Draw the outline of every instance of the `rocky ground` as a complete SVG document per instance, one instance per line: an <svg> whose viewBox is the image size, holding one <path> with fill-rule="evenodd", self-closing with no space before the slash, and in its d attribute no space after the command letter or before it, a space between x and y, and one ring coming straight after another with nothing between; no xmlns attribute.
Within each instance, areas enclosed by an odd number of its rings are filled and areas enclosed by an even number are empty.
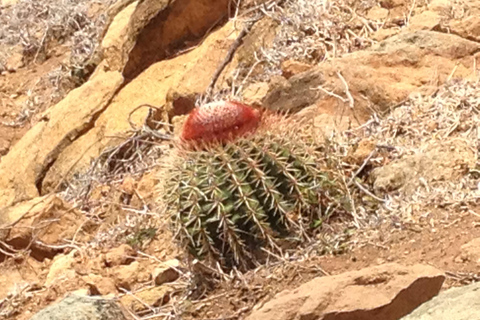
<svg viewBox="0 0 480 320"><path fill-rule="evenodd" d="M0 2L0 282L0 319L63 319L78 311L86 319L393 319L474 319L480 310L478 292L480 257L480 173L478 166L480 89L477 56L480 51L480 2L476 0L455 1L271 0L222 0L14 1ZM316 227L313 237L296 248L270 253L265 262L249 270L224 270L191 258L178 242L158 200L164 167L185 117L197 105L223 99L235 99L256 107L288 113L291 121L307 120L305 125L327 149L325 160L337 164L333 173L348 192L349 213L335 216Z"/></svg>

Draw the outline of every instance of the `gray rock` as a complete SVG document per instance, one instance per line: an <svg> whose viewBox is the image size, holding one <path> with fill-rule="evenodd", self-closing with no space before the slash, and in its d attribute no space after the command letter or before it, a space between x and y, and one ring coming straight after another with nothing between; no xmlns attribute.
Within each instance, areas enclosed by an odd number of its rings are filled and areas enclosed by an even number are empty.
<svg viewBox="0 0 480 320"><path fill-rule="evenodd" d="M480 283L476 283L474 284L462 287L449 289L417 308L410 314L400 320L480 320Z"/></svg>
<svg viewBox="0 0 480 320"><path fill-rule="evenodd" d="M112 320L125 320L127 319L118 305L112 300L99 297L95 297L71 295L59 302L49 306L41 311L31 318L31 320Z"/></svg>

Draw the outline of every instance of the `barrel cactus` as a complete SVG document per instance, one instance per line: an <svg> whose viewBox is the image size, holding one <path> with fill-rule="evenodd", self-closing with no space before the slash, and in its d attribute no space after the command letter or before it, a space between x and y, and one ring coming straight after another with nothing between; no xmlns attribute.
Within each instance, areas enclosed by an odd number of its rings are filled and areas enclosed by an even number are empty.
<svg viewBox="0 0 480 320"><path fill-rule="evenodd" d="M232 126L230 120L216 126L215 134L198 134L196 138L178 145L170 161L162 194L163 202L170 213L178 236L196 258L220 263L222 267L250 268L269 250L280 250L284 242L297 241L307 236L309 227L313 221L320 221L336 208L339 191L334 182L322 169L322 154L310 135L302 138L301 127L288 124L284 117L269 115L260 120L258 113L252 113L242 105L233 106L226 103L214 108L213 117L228 114L215 108L244 108L234 111L235 119L244 119ZM185 122L184 133L191 125L193 116L208 124L215 122L194 114ZM227 139L212 140L212 136L226 137L226 130L230 133ZM203 127L197 124L196 128L201 133Z"/></svg>

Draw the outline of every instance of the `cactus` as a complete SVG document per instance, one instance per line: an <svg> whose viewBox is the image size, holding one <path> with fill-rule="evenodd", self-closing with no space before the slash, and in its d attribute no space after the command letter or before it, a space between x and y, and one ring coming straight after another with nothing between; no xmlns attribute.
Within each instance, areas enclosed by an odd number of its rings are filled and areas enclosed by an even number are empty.
<svg viewBox="0 0 480 320"><path fill-rule="evenodd" d="M187 246L195 257L213 262L219 262L222 267L229 268L234 267L249 268L264 255L262 248L269 250L280 250L282 239L300 239L307 234L307 226L314 220L322 220L336 204L335 197L338 191L327 175L321 169L320 153L313 142L299 138L300 127L285 127L286 122L277 117L270 116L263 120L258 130L247 135L230 135L231 139L223 143L199 142L196 148L187 147L180 145L170 161L169 175L166 181L164 192L164 201L172 215L173 222L179 237Z"/></svg>

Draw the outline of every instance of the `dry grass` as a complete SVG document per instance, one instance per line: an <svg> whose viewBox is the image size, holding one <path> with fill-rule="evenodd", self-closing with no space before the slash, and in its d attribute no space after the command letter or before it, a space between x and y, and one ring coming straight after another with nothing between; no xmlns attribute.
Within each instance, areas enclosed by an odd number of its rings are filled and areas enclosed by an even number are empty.
<svg viewBox="0 0 480 320"><path fill-rule="evenodd" d="M70 63L72 67L81 67L93 56L98 44L98 36L101 32L106 18L103 14L97 15L89 12L95 2L106 7L114 1L108 0L99 2L91 0L62 0L58 1L54 0L35 1L31 0L20 0L16 5L1 9L0 18L0 44L3 51L13 46L21 46L25 62L42 62L48 57L54 47L58 45L67 45L71 51Z"/></svg>
<svg viewBox="0 0 480 320"><path fill-rule="evenodd" d="M277 34L271 47L262 49L258 54L258 59L267 62L263 77L270 77L276 74L281 74L281 63L286 60L293 60L311 64L316 64L329 59L339 57L347 53L367 48L375 42L370 36L384 25L384 21L378 21L370 20L364 17L366 10L378 4L374 1L358 1L340 0L336 1L316 0L312 1L306 0L288 0L280 6L274 6L266 10L262 10L264 14L276 21L280 25Z"/></svg>
<svg viewBox="0 0 480 320"><path fill-rule="evenodd" d="M374 168L387 161L391 161L411 155L421 154L430 146L445 144L450 141L458 140L464 142L478 158L478 151L480 98L480 88L477 82L459 81L452 81L442 86L434 95L416 95L383 119L372 119L359 129L348 133L350 140L353 135L359 138L367 138L374 139L378 145L385 145L395 147L385 156L375 155L370 161ZM420 212L427 218L430 208L444 208L448 207L454 210L468 210L468 205L476 202L480 197L479 183L480 173L477 168L470 168L470 172L458 181L434 181L421 183L412 195L401 190L390 194L380 214L393 215L407 219L418 221Z"/></svg>
<svg viewBox="0 0 480 320"><path fill-rule="evenodd" d="M105 26L107 18L102 8L106 8L117 0L44 0L40 1L30 0L20 0L16 5L4 8L0 7L0 71L5 69L9 57L13 54L21 54L23 62L28 67L34 64L41 64L51 57L62 47L68 52L64 61L60 61L56 67L40 78L26 90L27 98L22 109L13 122L3 124L9 126L22 126L34 114L43 107L47 107L63 98L69 91L83 83L88 77L98 62L97 60L100 37ZM97 6L98 10L92 10Z"/></svg>
<svg viewBox="0 0 480 320"><path fill-rule="evenodd" d="M28 284L18 284L9 294L6 298L0 300L0 319L11 319L19 313L20 307L26 303L30 299L41 289L38 285L34 284Z"/></svg>

